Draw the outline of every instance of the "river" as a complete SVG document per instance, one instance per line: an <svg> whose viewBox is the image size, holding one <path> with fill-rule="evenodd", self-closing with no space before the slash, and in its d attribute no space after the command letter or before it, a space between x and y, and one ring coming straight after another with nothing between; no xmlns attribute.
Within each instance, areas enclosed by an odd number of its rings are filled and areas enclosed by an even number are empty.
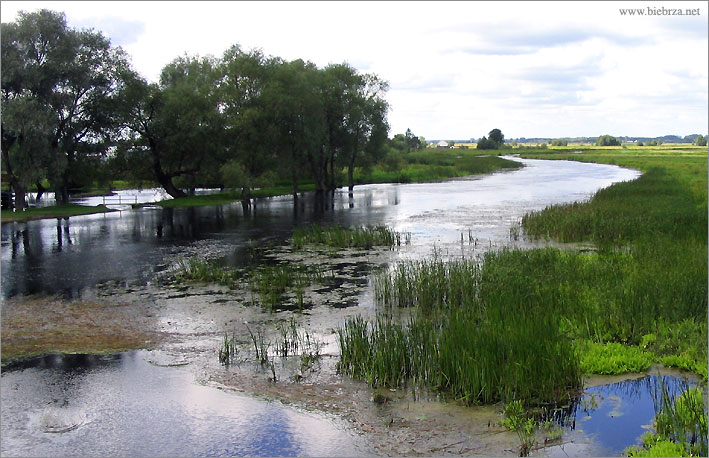
<svg viewBox="0 0 709 458"><path fill-rule="evenodd" d="M56 220L2 224L2 291L4 307L10 298L41 294L57 295L67 299L91 297L101 285L119 284L123 287L154 287L154 277L180 258L193 255L218 258L231 265L245 264L250 246L283 244L295 226L313 222L357 226L383 224L410 235L411 242L392 253L389 261L424 257L435 251L446 256L473 256L485 250L509 245L536 246L511 230L525 213L553 204L586 199L598 189L639 176L639 172L612 166L562 161L517 160L524 163L523 169L437 183L364 185L356 187L352 197L343 189L322 200L308 193L294 204L292 197L255 199L249 208L238 203L219 206L167 209L152 207ZM170 367L156 363L161 350L128 352L113 356L47 356L2 370L2 456L113 456L316 455L321 456L368 455L381 453L335 415L311 412L213 387L202 366ZM308 322L327 322L331 328L347 314L363 312L368 292L363 288L354 304L341 310L324 304L308 312ZM211 337L190 341L213 345L215 332ZM188 315L183 319L191 323L209 320ZM189 305L203 300L194 296L183 300Z"/></svg>

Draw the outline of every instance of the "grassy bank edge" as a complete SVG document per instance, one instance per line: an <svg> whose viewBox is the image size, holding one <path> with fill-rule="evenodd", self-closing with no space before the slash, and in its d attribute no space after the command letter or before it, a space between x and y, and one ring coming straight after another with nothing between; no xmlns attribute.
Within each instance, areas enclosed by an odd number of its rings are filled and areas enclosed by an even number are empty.
<svg viewBox="0 0 709 458"><path fill-rule="evenodd" d="M91 207L74 204L68 204L64 205L59 205L44 207L27 208L22 214L7 210L2 210L1 219L1 223L19 222L23 222L42 219L63 218L74 216L113 212L118 210L108 208L103 205L99 205Z"/></svg>

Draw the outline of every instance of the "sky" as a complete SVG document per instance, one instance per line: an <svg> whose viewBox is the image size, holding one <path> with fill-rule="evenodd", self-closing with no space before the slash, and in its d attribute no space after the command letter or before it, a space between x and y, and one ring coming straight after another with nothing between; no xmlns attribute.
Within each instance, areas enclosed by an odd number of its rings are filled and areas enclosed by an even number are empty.
<svg viewBox="0 0 709 458"><path fill-rule="evenodd" d="M16 20L18 10L29 12L44 8L65 12L70 27L98 30L130 55L135 69L149 81L157 81L161 68L182 54L220 57L226 49L237 43L244 49L261 49L265 55L310 61L321 67L345 61L363 73L373 73L388 82L390 136L411 129L414 134L432 140L459 140L478 138L499 127L507 138L599 136L605 134L620 136L646 136L706 134L708 130L708 2L451 2L401 1L229 2L185 1L133 2L1 1L0 14L3 23ZM671 9L694 10L699 15L673 15ZM624 9L642 10L644 15L621 14Z"/></svg>

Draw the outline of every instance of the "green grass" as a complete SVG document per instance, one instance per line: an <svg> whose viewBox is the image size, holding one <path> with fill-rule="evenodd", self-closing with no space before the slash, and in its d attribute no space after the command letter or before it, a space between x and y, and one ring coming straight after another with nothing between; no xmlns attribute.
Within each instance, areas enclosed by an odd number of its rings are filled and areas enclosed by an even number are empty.
<svg viewBox="0 0 709 458"><path fill-rule="evenodd" d="M566 241L591 241L598 245L598 251L581 253L550 248L529 250L505 249L485 255L481 266L471 261L442 262L436 259L399 263L375 279L375 298L382 311L397 307L412 307L412 319L406 325L382 318L369 322L351 317L340 330L341 370L374 386L423 385L468 403L520 399L526 404L557 400L580 386L581 374L645 371L654 361L693 371L706 378L707 356L707 156L700 150L602 148L581 154L536 151L537 157L596 161L637 167L645 172L640 179L599 191L589 202L556 206L524 217L526 235Z"/></svg>
<svg viewBox="0 0 709 458"><path fill-rule="evenodd" d="M249 281L252 289L259 294L261 305L274 311L284 306L284 296L291 290L295 291L297 306L301 310L304 305L304 290L314 283L321 283L323 279L323 273L315 268L297 265L284 264L280 265L265 265L251 272Z"/></svg>
<svg viewBox="0 0 709 458"><path fill-rule="evenodd" d="M156 203L164 207L184 207L228 204L243 200L240 192L227 191L219 193L212 194L188 196L172 199L167 199ZM272 197L292 194L292 186L275 186L261 189L256 189L251 191L251 197L255 198L264 197ZM312 184L305 183L300 186L300 191L313 191L316 187Z"/></svg>
<svg viewBox="0 0 709 458"><path fill-rule="evenodd" d="M401 183L432 182L471 175L491 173L505 169L514 169L522 167L521 163L497 157L494 153L484 153L474 150L428 150L416 151L402 156L394 165L379 164L368 170L357 168L355 172L355 184L386 183Z"/></svg>
<svg viewBox="0 0 709 458"><path fill-rule="evenodd" d="M294 249L299 250L303 249L305 245L310 245L314 244L337 248L357 248L370 249L375 246L382 246L391 247L396 244L401 245L401 235L397 233L385 226L366 227L356 228L348 228L337 226L323 226L316 224L303 227L296 227L293 232L293 245Z"/></svg>
<svg viewBox="0 0 709 458"><path fill-rule="evenodd" d="M111 212L116 210L110 209L103 205L99 205L91 207L73 204L67 204L44 207L37 207L29 208L20 213L9 210L2 210L1 217L3 223L10 222L21 222L40 219L55 218L64 218L68 217L99 213Z"/></svg>
<svg viewBox="0 0 709 458"><path fill-rule="evenodd" d="M575 350L568 342L551 308L524 300L515 302L484 287L495 279L486 262L481 266L469 260L448 263L435 259L430 261L404 262L391 271L383 273L375 282L375 294L377 305L383 308L406 306L415 307L415 314L406 326L381 317L370 324L356 317L348 320L339 334L341 353L340 369L375 386L399 386L412 382L438 391L467 404L496 402L505 399L523 399L527 402L552 402L564 397L581 386L581 375Z"/></svg>

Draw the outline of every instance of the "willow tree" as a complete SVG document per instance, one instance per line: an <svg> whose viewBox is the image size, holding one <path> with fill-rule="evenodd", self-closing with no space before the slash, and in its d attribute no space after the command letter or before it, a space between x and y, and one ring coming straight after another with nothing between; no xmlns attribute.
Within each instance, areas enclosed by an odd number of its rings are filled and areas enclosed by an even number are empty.
<svg viewBox="0 0 709 458"><path fill-rule="evenodd" d="M329 65L324 71L327 76L326 104L328 113L328 139L331 151L336 152L340 163L347 168L348 185L350 192L354 186L354 168L382 151L388 129L386 118L389 104L383 99L389 85L374 74L359 74L357 70L347 64Z"/></svg>
<svg viewBox="0 0 709 458"><path fill-rule="evenodd" d="M188 195L177 185L176 180L181 180L184 187L193 188L205 180L209 180L218 173L223 161L220 157L223 126L216 89L217 76L214 59L184 56L176 59L162 69L159 83L150 84L140 78L136 78L128 85L122 105L124 125L134 136L133 154L143 155L150 164L156 180L174 199Z"/></svg>
<svg viewBox="0 0 709 458"><path fill-rule="evenodd" d="M110 145L110 139L118 133L118 124L115 115L115 104L127 78L132 74L127 56L120 48L111 46L110 41L99 32L68 28L64 14L46 10L30 13L21 12L16 22L2 24L2 95L4 104L20 98L25 112L29 109L42 113L52 112L51 118L43 115L41 123L50 122L52 133L48 147L51 152L47 169L47 177L55 188L57 200L63 202L67 201L69 189L85 179L88 174L79 170L81 161L106 154ZM24 130L26 134L33 132L45 139L45 130L36 127ZM8 162L5 167L21 174L23 169ZM9 126L2 128L9 133Z"/></svg>

